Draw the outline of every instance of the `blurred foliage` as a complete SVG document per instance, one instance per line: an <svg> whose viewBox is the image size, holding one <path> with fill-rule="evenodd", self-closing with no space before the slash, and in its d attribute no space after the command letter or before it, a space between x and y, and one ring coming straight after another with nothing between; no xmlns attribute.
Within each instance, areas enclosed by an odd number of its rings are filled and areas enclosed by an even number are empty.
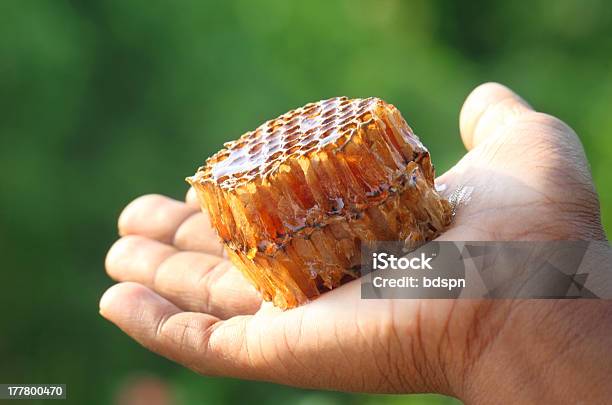
<svg viewBox="0 0 612 405"><path fill-rule="evenodd" d="M200 377L144 350L96 314L99 296L111 283L102 270L105 252L116 236L116 218L122 207L139 194L157 192L181 198L187 188L182 180L224 142L291 108L333 95L378 96L398 106L431 150L439 173L450 167L464 152L458 133L458 112L469 91L482 81L495 80L511 86L538 109L561 117L581 135L601 197L603 216L607 231L612 229L612 184L609 180L612 146L612 15L604 0L507 2L383 1L172 1L116 0L112 1L6 0L0 2L0 240L2 256L2 328L0 332L0 382L67 382L70 396L76 403L103 404L113 402L121 385L141 372L166 381L179 403L242 403L246 398L267 402L310 404L358 403L441 404L453 402L441 396L372 396L306 391L266 384Z"/></svg>

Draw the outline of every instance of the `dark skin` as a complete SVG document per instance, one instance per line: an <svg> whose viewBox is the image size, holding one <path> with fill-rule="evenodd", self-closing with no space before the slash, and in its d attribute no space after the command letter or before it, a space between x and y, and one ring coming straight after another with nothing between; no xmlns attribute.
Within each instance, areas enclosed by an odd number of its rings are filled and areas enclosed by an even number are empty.
<svg viewBox="0 0 612 405"><path fill-rule="evenodd" d="M126 207L119 220L120 238L110 250L106 262L107 272L119 283L107 290L100 303L101 314L147 348L203 374L261 380L302 387L348 391L398 393L437 392L455 396L469 403L577 403L603 403L612 397L612 302L605 300L361 300L359 282L353 281L300 307L283 312L262 301L257 292L226 259L205 214L200 212L192 189L183 203L158 195L142 196ZM470 202L459 207L453 224L439 240L550 240L569 239L606 240L599 215L599 203L580 141L572 129L555 117L533 111L525 101L504 86L490 82L475 89L466 100L460 116L461 135L468 152L453 168L436 179L450 191L465 184L474 188ZM606 246L597 255L591 266L609 265L612 255Z"/></svg>

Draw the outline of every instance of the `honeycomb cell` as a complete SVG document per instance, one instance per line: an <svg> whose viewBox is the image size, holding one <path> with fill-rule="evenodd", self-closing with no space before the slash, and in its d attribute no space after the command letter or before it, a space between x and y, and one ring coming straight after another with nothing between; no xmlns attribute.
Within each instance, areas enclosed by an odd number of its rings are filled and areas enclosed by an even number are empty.
<svg viewBox="0 0 612 405"><path fill-rule="evenodd" d="M282 308L294 307L359 275L360 242L374 240L403 240L415 248L435 237L451 223L450 204L436 193L434 186L434 170L429 153L395 107L377 98L355 99L338 97L309 104L288 112L225 144L223 149L208 159L188 181L196 190L203 209L208 211L213 225L225 245L229 257L260 291L265 299Z"/></svg>

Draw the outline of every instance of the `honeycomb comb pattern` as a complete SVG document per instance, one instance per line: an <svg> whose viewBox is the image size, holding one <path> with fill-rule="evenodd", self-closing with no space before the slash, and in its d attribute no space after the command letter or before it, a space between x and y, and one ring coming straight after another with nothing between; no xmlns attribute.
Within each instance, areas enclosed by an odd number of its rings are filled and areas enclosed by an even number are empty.
<svg viewBox="0 0 612 405"><path fill-rule="evenodd" d="M227 143L187 180L195 188L202 206L208 213L232 260L261 292L264 298L283 308L294 307L359 275L360 242L366 240L403 240L416 247L432 239L449 225L451 218L450 206L434 189L434 172L429 153L409 127L395 107L377 98L353 99L339 97L308 104L286 113Z"/></svg>

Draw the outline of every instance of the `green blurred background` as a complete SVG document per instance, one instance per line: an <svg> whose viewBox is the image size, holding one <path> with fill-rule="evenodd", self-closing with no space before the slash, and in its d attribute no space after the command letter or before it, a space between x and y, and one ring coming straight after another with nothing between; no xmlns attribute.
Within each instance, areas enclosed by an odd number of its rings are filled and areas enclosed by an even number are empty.
<svg viewBox="0 0 612 405"><path fill-rule="evenodd" d="M1 271L0 382L68 383L70 399L79 404L129 403L130 390L166 393L175 404L242 403L246 399L269 403L330 404L344 403L447 404L454 400L438 396L373 396L307 391L260 383L200 377L141 348L97 314L98 298L111 283L102 269L105 252L116 237L116 219L122 207L140 194L158 192L181 199L187 188L183 179L224 142L291 108L330 96L379 96L397 106L431 150L439 173L450 167L464 153L458 132L458 113L464 99L476 84L494 79L512 87L539 109L559 116L575 128L584 143L601 199L605 229L612 230L612 110L612 18L609 5L603 0L506 2L386 1L68 1L0 1L0 233Z"/></svg>

